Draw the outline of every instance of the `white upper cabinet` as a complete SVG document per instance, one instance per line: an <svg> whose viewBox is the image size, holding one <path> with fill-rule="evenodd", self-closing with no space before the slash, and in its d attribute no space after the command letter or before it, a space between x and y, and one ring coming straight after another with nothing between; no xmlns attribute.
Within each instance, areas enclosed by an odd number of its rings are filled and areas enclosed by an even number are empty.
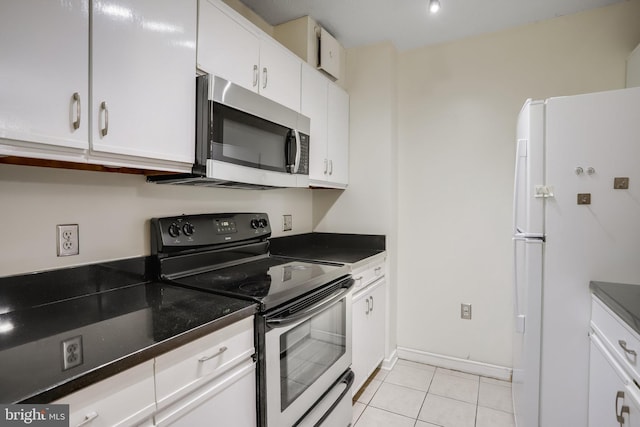
<svg viewBox="0 0 640 427"><path fill-rule="evenodd" d="M92 52L91 65L93 80L92 110L93 118L91 145L93 152L106 153L189 163L193 163L195 151L195 79L197 8L196 0L119 0L115 2L94 2L92 25Z"/></svg>
<svg viewBox="0 0 640 427"><path fill-rule="evenodd" d="M88 148L89 110L89 78L88 67L89 41L88 0L70 0L63 2L44 0L4 0L0 5L0 138L27 142L26 147L36 148L42 143L46 149L65 148L81 149L80 153ZM0 149L1 154L12 154L6 146ZM0 144L14 144L10 141L0 141Z"/></svg>
<svg viewBox="0 0 640 427"><path fill-rule="evenodd" d="M302 69L301 92L301 113L311 118L310 145L310 185L318 187L345 188L348 184L349 117L349 97L347 93L310 66L303 65Z"/></svg>
<svg viewBox="0 0 640 427"><path fill-rule="evenodd" d="M226 5L218 0L199 0L199 11L197 65L202 71L222 77L248 89L259 93L296 111L300 109L300 74L301 60Z"/></svg>

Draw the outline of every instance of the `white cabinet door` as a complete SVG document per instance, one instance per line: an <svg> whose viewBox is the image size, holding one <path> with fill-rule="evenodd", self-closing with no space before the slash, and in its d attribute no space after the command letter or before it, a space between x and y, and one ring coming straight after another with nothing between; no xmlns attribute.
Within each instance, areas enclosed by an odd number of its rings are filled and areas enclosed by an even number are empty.
<svg viewBox="0 0 640 427"><path fill-rule="evenodd" d="M216 75L233 82L250 90L257 91L259 80L260 43L257 35L248 30L213 4L207 0L199 0L197 64L198 68L208 73Z"/></svg>
<svg viewBox="0 0 640 427"><path fill-rule="evenodd" d="M592 336L591 340L590 357L589 388L589 427L618 427L622 425L626 427L640 426L640 412L637 401L638 389L604 348L597 336ZM617 419L622 416L622 423Z"/></svg>
<svg viewBox="0 0 640 427"><path fill-rule="evenodd" d="M343 89L330 82L328 89L328 149L329 167L327 181L347 187L349 174L348 168L349 160L349 96Z"/></svg>
<svg viewBox="0 0 640 427"><path fill-rule="evenodd" d="M259 91L263 95L295 111L300 111L300 92L301 70L301 61L291 53L274 41L267 39L260 40L260 65L261 79Z"/></svg>
<svg viewBox="0 0 640 427"><path fill-rule="evenodd" d="M355 375L353 391L354 396L384 358L385 300L385 280L381 279L368 287L362 292L354 296L352 314L352 328L353 332L352 345L352 369Z"/></svg>
<svg viewBox="0 0 640 427"><path fill-rule="evenodd" d="M155 407L153 360L150 360L71 394L53 403L58 404L68 404L70 411L69 425L73 426L98 427L128 426L143 424L147 425Z"/></svg>
<svg viewBox="0 0 640 427"><path fill-rule="evenodd" d="M303 64L301 78L301 103L300 112L304 115L310 118L309 176L310 180L325 181L328 169L327 146L327 127L328 111L327 102L328 80L318 72L309 66Z"/></svg>
<svg viewBox="0 0 640 427"><path fill-rule="evenodd" d="M92 49L91 68L93 79L92 110L93 120L91 144L94 153L107 153L181 162L192 163L194 158L195 130L195 68L196 54L195 45L197 18L196 0L119 0L115 2L94 2L92 22Z"/></svg>
<svg viewBox="0 0 640 427"><path fill-rule="evenodd" d="M33 142L52 146L88 149L88 114L89 110L88 85L88 42L89 38L88 15L88 0L71 0L60 2L45 0L3 0L0 4L0 138Z"/></svg>

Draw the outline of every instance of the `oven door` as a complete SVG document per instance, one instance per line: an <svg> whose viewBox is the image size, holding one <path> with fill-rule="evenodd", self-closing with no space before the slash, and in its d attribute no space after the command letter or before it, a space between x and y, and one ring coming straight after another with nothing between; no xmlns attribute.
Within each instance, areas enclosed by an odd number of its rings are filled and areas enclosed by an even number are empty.
<svg viewBox="0 0 640 427"><path fill-rule="evenodd" d="M291 426L303 417L325 393L329 391L335 383L347 370L351 364L351 292L349 288L340 288L322 301L297 313L282 317L275 316L266 318L265 348L266 384L266 417L268 426Z"/></svg>

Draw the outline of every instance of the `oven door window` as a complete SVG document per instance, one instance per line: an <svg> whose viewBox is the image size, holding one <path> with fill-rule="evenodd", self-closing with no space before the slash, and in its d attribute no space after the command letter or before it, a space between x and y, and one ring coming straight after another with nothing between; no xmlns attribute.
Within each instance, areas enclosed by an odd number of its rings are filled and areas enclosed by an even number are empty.
<svg viewBox="0 0 640 427"><path fill-rule="evenodd" d="M281 410L283 411L346 352L346 318L345 301L343 300L293 328L280 336L280 354Z"/></svg>
<svg viewBox="0 0 640 427"><path fill-rule="evenodd" d="M287 172L287 142L291 135L291 130L287 127L282 126L218 103L213 101L213 125L211 130L213 141L211 149L211 154L213 159L249 167L280 172Z"/></svg>

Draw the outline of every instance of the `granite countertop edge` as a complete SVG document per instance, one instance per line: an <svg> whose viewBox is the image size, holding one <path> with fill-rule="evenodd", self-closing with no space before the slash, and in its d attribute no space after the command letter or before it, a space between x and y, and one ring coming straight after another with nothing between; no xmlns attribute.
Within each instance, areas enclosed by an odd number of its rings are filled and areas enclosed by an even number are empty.
<svg viewBox="0 0 640 427"><path fill-rule="evenodd" d="M33 395L23 398L18 403L31 403L38 404L49 403L106 379L170 351L178 348L190 342L215 332L238 321L254 316L257 310L257 303L237 310L227 315L214 319L209 322L178 334L166 340L156 343L98 367L92 370L55 385L45 390L35 391Z"/></svg>
<svg viewBox="0 0 640 427"><path fill-rule="evenodd" d="M640 286L637 285L627 284L612 283L596 281L592 281L590 284L590 289L593 295L597 297L600 301L610 309L640 336L640 318L632 313L621 304L617 300L607 293L605 289L607 285L628 286L629 288L636 287L640 296Z"/></svg>

